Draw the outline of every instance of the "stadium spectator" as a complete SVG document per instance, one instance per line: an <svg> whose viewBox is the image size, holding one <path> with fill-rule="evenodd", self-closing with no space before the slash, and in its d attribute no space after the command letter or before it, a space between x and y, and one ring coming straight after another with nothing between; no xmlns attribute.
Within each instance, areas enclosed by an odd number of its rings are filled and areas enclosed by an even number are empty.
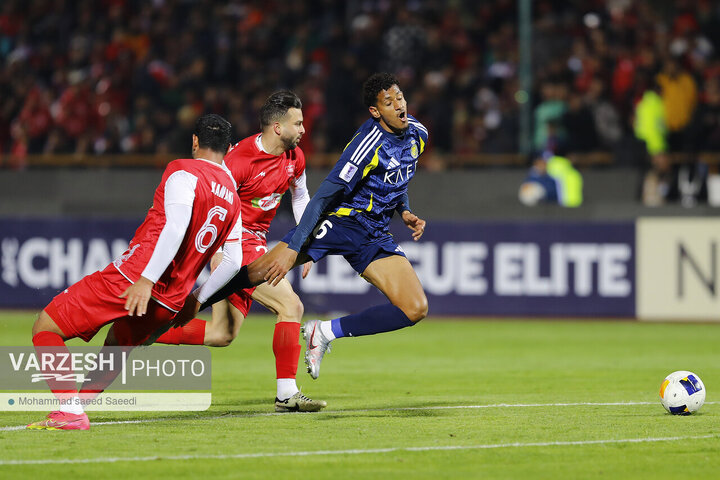
<svg viewBox="0 0 720 480"><path fill-rule="evenodd" d="M558 200L558 190L557 181L547 173L547 163L542 155L533 155L532 163L527 176L523 181L518 192L519 199L525 206L533 206L544 203L551 204L557 204Z"/></svg>
<svg viewBox="0 0 720 480"><path fill-rule="evenodd" d="M48 90L39 87L35 87L30 90L13 128L14 134L16 141L22 141L21 136L27 144L27 152L31 154L43 153L47 136L53 125L53 119L51 113L50 96Z"/></svg>
<svg viewBox="0 0 720 480"><path fill-rule="evenodd" d="M651 84L644 92L635 109L634 129L636 137L645 143L648 155L653 156L667 153L667 144L666 137L667 133L666 112L663 100L659 95L660 89L660 85L653 80Z"/></svg>
<svg viewBox="0 0 720 480"><path fill-rule="evenodd" d="M608 100L604 94L604 84L599 78L593 78L590 84L587 94L587 103L592 112L597 136L600 149L610 149L619 143L623 136L623 131L622 122L619 113L613 104Z"/></svg>
<svg viewBox="0 0 720 480"><path fill-rule="evenodd" d="M526 178L521 185L519 192L519 198L522 203L529 206L533 206L540 203L557 204L566 207L577 207L581 205L583 200L583 183L582 176L574 167L570 159L548 151L537 153L533 158L532 165Z"/></svg>
<svg viewBox="0 0 720 480"><path fill-rule="evenodd" d="M569 158L554 154L547 159L547 173L557 181L558 189L558 204L565 207L579 207L583 201L583 181L582 176L578 170L573 166L572 162Z"/></svg>
<svg viewBox="0 0 720 480"><path fill-rule="evenodd" d="M567 133L567 139L565 143L565 147L568 151L577 152L589 152L598 150L597 133L592 109L587 103L584 97L579 93L570 93L568 104L568 109L562 119L563 128Z"/></svg>
<svg viewBox="0 0 720 480"><path fill-rule="evenodd" d="M567 90L566 86L560 82L548 81L541 85L541 103L535 108L534 115L535 128L534 139L534 148L541 151L546 149L554 150L566 140L566 133L561 124L562 119L566 112L567 108L566 98Z"/></svg>
<svg viewBox="0 0 720 480"><path fill-rule="evenodd" d="M677 59L669 57L664 64L663 69L657 76L657 81L661 88L663 104L665 109L665 115L668 132L668 141L671 150L686 151L689 147L689 133L687 129L692 119L693 113L696 107L698 98L696 81L679 63Z"/></svg>

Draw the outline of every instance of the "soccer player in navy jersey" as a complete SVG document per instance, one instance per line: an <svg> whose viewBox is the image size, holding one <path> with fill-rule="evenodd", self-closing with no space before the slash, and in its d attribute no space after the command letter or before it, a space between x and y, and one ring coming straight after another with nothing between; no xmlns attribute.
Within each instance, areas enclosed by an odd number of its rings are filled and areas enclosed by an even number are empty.
<svg viewBox="0 0 720 480"><path fill-rule="evenodd" d="M242 269L234 279L201 307L204 308L230 292L267 281L271 285L277 284L289 270L310 260L317 261L329 254L343 255L353 268L387 297L390 303L371 307L363 311L328 321L310 320L302 327L306 345L305 361L312 378L318 378L321 361L331 342L337 338L368 335L391 331L411 326L425 317L428 309L427 299L421 284L410 263L389 232L389 223L395 212L399 213L404 223L413 231L412 236L417 242L423 234L426 222L411 212L407 187L415 172L419 155L425 150L428 139L427 129L407 112L407 104L395 76L387 73L375 73L363 84L363 97L371 116L360 128L348 144L337 163L308 204L300 221L272 250ZM189 298L175 323L180 325L194 317L200 304L193 296Z"/></svg>

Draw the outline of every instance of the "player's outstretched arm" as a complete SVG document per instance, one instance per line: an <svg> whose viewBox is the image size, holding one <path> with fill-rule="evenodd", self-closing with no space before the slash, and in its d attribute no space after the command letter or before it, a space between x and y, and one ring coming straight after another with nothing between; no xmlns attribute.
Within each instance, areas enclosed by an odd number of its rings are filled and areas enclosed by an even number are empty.
<svg viewBox="0 0 720 480"><path fill-rule="evenodd" d="M174 318L172 324L174 328L183 326L195 317L203 303L208 302L213 295L229 283L240 270L242 266L242 247L240 241L228 241L224 246L222 259L204 284L188 295L182 308ZM239 219L237 224L241 225Z"/></svg>
<svg viewBox="0 0 720 480"><path fill-rule="evenodd" d="M268 252L268 258L264 261L269 261L263 279L271 285L277 285L290 269L294 267L298 257L298 253L316 225L321 215L334 200L344 190L343 186L325 179L307 205L292 237L286 248L281 249L275 253ZM262 257L258 261L263 262Z"/></svg>

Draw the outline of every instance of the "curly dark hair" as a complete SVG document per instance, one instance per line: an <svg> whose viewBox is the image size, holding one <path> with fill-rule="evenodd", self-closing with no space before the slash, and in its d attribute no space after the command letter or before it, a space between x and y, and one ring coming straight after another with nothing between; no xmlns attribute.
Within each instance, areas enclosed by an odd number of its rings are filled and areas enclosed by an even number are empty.
<svg viewBox="0 0 720 480"><path fill-rule="evenodd" d="M232 128L230 123L220 115L214 114L207 114L202 116L197 120L194 133L198 138L198 144L200 148L208 148L213 151L218 153L225 154L231 142L231 132Z"/></svg>
<svg viewBox="0 0 720 480"><path fill-rule="evenodd" d="M363 86L363 98L364 102L367 107L376 106L377 100L377 96L381 91L389 89L394 85L399 85L398 79L394 75L383 72L372 74L364 83Z"/></svg>
<svg viewBox="0 0 720 480"><path fill-rule="evenodd" d="M260 109L260 117L261 129L277 121L285 115L290 108L302 109L302 103L300 99L294 92L287 90L282 90L271 94Z"/></svg>

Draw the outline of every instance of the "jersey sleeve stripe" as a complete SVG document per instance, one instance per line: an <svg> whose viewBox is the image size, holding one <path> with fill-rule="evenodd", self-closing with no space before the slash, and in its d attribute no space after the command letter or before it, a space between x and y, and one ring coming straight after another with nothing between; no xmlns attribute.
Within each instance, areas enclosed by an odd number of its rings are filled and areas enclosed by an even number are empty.
<svg viewBox="0 0 720 480"><path fill-rule="evenodd" d="M363 151L353 162L358 165L363 161L378 143L382 138L382 134L379 130L368 144L363 150Z"/></svg>
<svg viewBox="0 0 720 480"><path fill-rule="evenodd" d="M370 147L379 133L375 127L362 141L357 148L353 153L350 160L354 163L358 163L360 159L362 159L367 152L369 147Z"/></svg>
<svg viewBox="0 0 720 480"><path fill-rule="evenodd" d="M362 150L365 146L368 139L374 135L376 130L375 126L369 133L365 135L353 152L351 155L351 161L354 161L358 152ZM353 141L355 138L354 136ZM352 139L351 142L352 144Z"/></svg>
<svg viewBox="0 0 720 480"><path fill-rule="evenodd" d="M351 160L352 162L357 164L365 157L372 147L377 140L381 137L381 133L376 126L372 131L366 136L358 147L352 155Z"/></svg>

